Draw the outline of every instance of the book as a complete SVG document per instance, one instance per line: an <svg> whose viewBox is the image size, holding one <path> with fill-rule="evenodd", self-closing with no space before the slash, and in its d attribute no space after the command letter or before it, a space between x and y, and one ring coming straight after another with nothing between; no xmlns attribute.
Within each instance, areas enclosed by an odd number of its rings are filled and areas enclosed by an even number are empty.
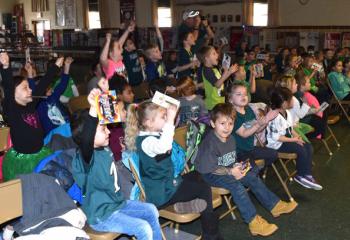
<svg viewBox="0 0 350 240"><path fill-rule="evenodd" d="M120 122L122 121L121 116L122 107L118 104L117 103L117 98L116 94L114 90L112 90L107 92L103 93L96 97L96 102L98 119L100 124L107 124Z"/></svg>
<svg viewBox="0 0 350 240"><path fill-rule="evenodd" d="M263 78L264 76L264 69L262 64L260 63L256 64L254 66L257 76L256 74L256 78Z"/></svg>
<svg viewBox="0 0 350 240"><path fill-rule="evenodd" d="M180 105L180 101L176 100L176 99L162 93L158 91L156 91L152 99L152 102L162 107L167 108L172 104L177 106L178 109Z"/></svg>
<svg viewBox="0 0 350 240"><path fill-rule="evenodd" d="M222 63L222 67L227 69L230 68L231 64L231 58L228 54L224 53Z"/></svg>

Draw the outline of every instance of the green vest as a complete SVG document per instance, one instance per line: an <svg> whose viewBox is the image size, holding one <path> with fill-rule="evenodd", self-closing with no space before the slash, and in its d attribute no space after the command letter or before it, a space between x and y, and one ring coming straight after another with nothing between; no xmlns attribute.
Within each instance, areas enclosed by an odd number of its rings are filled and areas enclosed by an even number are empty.
<svg viewBox="0 0 350 240"><path fill-rule="evenodd" d="M113 213L125 205L125 199L121 192L119 189L117 178L118 178L116 168L114 161L113 154L108 147L100 150L94 150L90 165L87 165L84 161L80 153L77 153L72 163L73 176L75 181L82 191L83 197L82 209L87 217L87 220L90 225L96 224L100 220L104 221Z"/></svg>
<svg viewBox="0 0 350 240"><path fill-rule="evenodd" d="M146 202L152 203L158 207L163 205L169 201L172 197L176 191L182 180L181 175L174 179L174 169L173 164L171 158L171 153L167 154L158 155L155 157L151 157L146 154L142 149L142 144L143 140L150 136L138 136L136 140L137 153L139 157L139 169L142 183L143 183L146 195ZM158 158L162 159L159 161L155 160Z"/></svg>
<svg viewBox="0 0 350 240"><path fill-rule="evenodd" d="M205 105L208 110L212 110L216 104L217 105L219 103L224 103L225 101L225 97L221 96L221 92L222 92L224 88L224 84L219 88L213 85L205 78L203 68L202 70L202 74L205 92ZM221 78L221 74L217 68L212 68L213 72L217 79L219 79Z"/></svg>

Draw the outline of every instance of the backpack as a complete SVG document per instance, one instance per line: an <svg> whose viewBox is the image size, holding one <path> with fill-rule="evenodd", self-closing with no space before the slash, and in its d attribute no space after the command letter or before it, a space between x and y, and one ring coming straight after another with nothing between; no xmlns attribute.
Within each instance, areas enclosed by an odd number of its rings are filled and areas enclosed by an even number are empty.
<svg viewBox="0 0 350 240"><path fill-rule="evenodd" d="M193 164L198 152L198 148L200 143L206 134L207 132L207 125L203 123L197 122L196 122L192 120L188 121L188 130L186 136L186 147L187 145L186 154L186 162L189 163Z"/></svg>

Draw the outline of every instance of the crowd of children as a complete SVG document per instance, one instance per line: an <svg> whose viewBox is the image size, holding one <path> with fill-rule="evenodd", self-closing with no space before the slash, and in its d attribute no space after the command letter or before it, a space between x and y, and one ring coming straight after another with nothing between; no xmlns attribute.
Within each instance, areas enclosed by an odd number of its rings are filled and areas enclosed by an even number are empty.
<svg viewBox="0 0 350 240"><path fill-rule="evenodd" d="M249 49L245 40L237 47L236 56L228 66L221 66L223 54L210 43L213 36L207 20L201 20L197 11L185 11L183 18L184 22L179 31L179 49L171 53L168 62L163 61L163 42L159 28L155 26L159 43L150 43L141 54L133 37L135 23L131 22L118 40L108 33L98 61L91 67L91 78L87 85L89 110L78 111L70 117L66 107L70 97L78 96L77 89L69 74L73 59L69 57L59 57L49 66L44 77L36 77L34 63L27 62L21 76L13 76L10 59L8 53L0 53L0 68L4 93L3 114L10 131L13 146L6 152L2 169L5 182L15 178L20 174L30 174L41 161L54 152L44 144L44 136L70 122L71 137L78 148L71 162L71 173L83 196L81 207L87 217L88 224L96 231L125 233L138 239L162 239L158 210L173 204L177 213L200 213L202 239L224 239L220 233L218 216L213 209L211 187L225 188L231 192L233 201L237 206L252 235L269 236L278 229L277 225L269 223L258 214L245 188L249 188L263 206L275 217L293 212L298 205L296 201L284 202L270 190L260 178L261 166L254 165L256 159L265 159L265 169L277 159L278 152L297 153L295 181L307 189L322 190L322 185L316 181L312 172L313 148L308 139L325 137L327 114L320 109L320 104L331 100L327 80L339 100L350 100L350 52L340 49L335 56L333 50L326 49L322 52L315 52L311 46L308 52L301 48L280 48L275 58L267 51L255 46ZM175 127L185 125L190 121L206 123L208 131L199 146L198 153L194 160L193 171L182 175L174 173L172 155ZM129 199L133 180L129 171L122 163L123 153L129 151L134 152L138 156L140 177L146 194L146 203ZM116 92L116 98L113 103L119 111L119 122L107 125L100 123L97 116L100 110L96 98L102 94L106 94L112 90ZM147 99L135 104L133 88L148 83L150 97L157 91L179 98L180 106L171 105L166 109ZM263 103L251 103L256 91L256 82L258 78L271 81L274 87L267 94L270 101ZM307 124L313 130L303 133L303 124ZM263 75L259 75L257 65L263 66Z"/></svg>

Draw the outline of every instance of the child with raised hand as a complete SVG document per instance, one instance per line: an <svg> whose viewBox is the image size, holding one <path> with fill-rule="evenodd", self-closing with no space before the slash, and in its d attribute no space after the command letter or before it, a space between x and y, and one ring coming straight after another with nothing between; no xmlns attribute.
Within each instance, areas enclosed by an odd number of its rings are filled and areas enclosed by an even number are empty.
<svg viewBox="0 0 350 240"><path fill-rule="evenodd" d="M123 50L123 46L130 32L133 32L135 28L135 23L131 22L121 37L117 40L112 40L112 36L110 32L106 34L106 41L100 56L100 63L103 70L105 74L107 79L109 79L113 76L115 72L119 74L123 78L127 79L127 73L123 61L123 55L122 57Z"/></svg>
<svg viewBox="0 0 350 240"><path fill-rule="evenodd" d="M144 79L140 62L139 61L139 55L137 49L135 45L134 39L130 37L126 41L124 45L123 57L123 61L125 65L128 75L129 82L131 86L135 86L140 85L143 81Z"/></svg>
<svg viewBox="0 0 350 240"><path fill-rule="evenodd" d="M5 181L15 178L17 174L23 174L32 172L40 160L51 154L53 152L43 145L44 133L40 123L36 108L40 100L38 97L42 97L58 72L64 61L63 57L57 59L55 64L49 68L45 76L40 81L33 92L30 88L26 77L19 76L13 77L9 57L7 53L0 53L0 62L2 66L1 70L2 82L5 94L4 105L4 110L7 121L11 129L11 138L14 146L6 153L3 165L3 172Z"/></svg>
<svg viewBox="0 0 350 240"><path fill-rule="evenodd" d="M53 89L50 86L47 90L45 94L47 98L40 101L37 107L37 110L41 124L46 135L52 130L59 126L69 122L69 117L60 102L60 98L66 88L68 84L70 67L73 60L71 57L67 57L64 61L64 70L61 76L61 79L58 85Z"/></svg>
<svg viewBox="0 0 350 240"><path fill-rule="evenodd" d="M190 120L196 121L199 118L204 116L208 114L206 107L205 109L205 104L201 96L195 94L196 90L196 86L194 82L191 77L184 77L177 82L177 91L180 97L180 105L179 116L180 118L179 125L185 124Z"/></svg>
<svg viewBox="0 0 350 240"><path fill-rule="evenodd" d="M267 147L271 148L283 153L296 153L297 155L296 164L297 174L294 178L295 181L306 188L317 190L322 190L322 186L318 184L312 175L312 145L304 142L300 136L293 130L293 121L289 110L293 107L294 102L292 91L285 87L281 87L274 90L271 95L271 109L280 111L279 112L278 116L273 120L269 122L267 129Z"/></svg>
<svg viewBox="0 0 350 240"><path fill-rule="evenodd" d="M224 68L223 74L216 66L218 65L218 54L213 46L205 46L200 49L199 53L199 57L202 64L203 64L201 76L203 80L205 93L206 98L205 99L206 108L211 111L216 104L225 102L225 97L223 92L224 88L224 83L232 74L238 70L237 64L233 65L229 69Z"/></svg>
<svg viewBox="0 0 350 240"><path fill-rule="evenodd" d="M194 171L184 175L174 176L174 169L171 157L171 152L175 128L174 122L177 112L176 106L172 105L167 109L161 107L150 101L145 101L138 105L132 104L128 110L125 142L128 150L136 151L139 157L139 165L141 178L146 192L146 201L154 204L159 208L163 208L169 205L174 204L175 211L182 213L196 212L201 214L202 235L203 239L222 239L219 234L218 225L218 216L213 212L212 199L212 195L210 187L203 181L198 173Z"/></svg>
<svg viewBox="0 0 350 240"><path fill-rule="evenodd" d="M195 48L194 47L196 43L192 32L187 32L182 36L180 37L182 42L182 46L179 51L178 62L178 69L177 67L178 74L177 78L180 79L184 77L194 77L195 71L194 69L199 67L200 63L199 63L198 59L194 59L194 53L199 50Z"/></svg>
<svg viewBox="0 0 350 240"><path fill-rule="evenodd" d="M237 155L238 159L250 159L252 164L255 165L253 160L260 159L265 159L265 166L271 165L277 158L277 152L272 149L264 147L260 147L254 146L254 135L259 132L264 131L269 121L270 121L276 117L279 111L269 111L266 116L259 119L257 119L255 114L252 108L248 104L248 95L246 86L242 83L234 83L228 90L228 100L233 106L236 112L236 117L234 122L233 135L235 139L237 147Z"/></svg>
<svg viewBox="0 0 350 240"><path fill-rule="evenodd" d="M114 232L123 233L144 240L154 239L158 240L162 239L158 216L158 212L154 205L137 201L126 200L121 192L118 183L118 170L114 162L113 154L108 147L109 131L106 125L98 124L96 98L102 92L98 89L93 89L88 96L88 101L90 105L90 110L82 113L76 120L71 123L72 126L73 138L79 146L79 150L73 161L73 175L76 182L83 191L84 199L82 208L87 217L88 224L95 230L102 232ZM122 120L125 120L126 112L121 113Z"/></svg>
<svg viewBox="0 0 350 240"><path fill-rule="evenodd" d="M231 104L227 103L216 104L211 113L211 125L214 129L209 132L202 141L199 147L198 154L195 160L195 169L201 173L205 181L212 186L228 189L244 220L249 225L249 229L252 235L257 235L268 236L274 233L279 228L274 224L270 224L257 213L255 207L251 201L246 188L249 187L252 192L263 206L275 217L291 212L297 207L297 203L293 201L288 203L280 200L276 195L269 190L258 176L258 168L254 167L250 169L248 163L245 167L241 160L247 160L237 158L235 142L232 132L234 127L235 115L235 111Z"/></svg>

